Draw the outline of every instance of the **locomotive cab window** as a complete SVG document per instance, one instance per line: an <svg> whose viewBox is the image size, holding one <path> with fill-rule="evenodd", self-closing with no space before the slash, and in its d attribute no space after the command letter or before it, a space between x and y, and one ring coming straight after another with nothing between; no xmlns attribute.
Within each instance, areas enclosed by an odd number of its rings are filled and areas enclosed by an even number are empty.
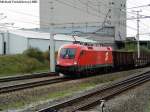
<svg viewBox="0 0 150 112"><path fill-rule="evenodd" d="M74 59L75 57L76 49L74 48L64 48L62 49L61 49L60 53L60 57L64 59Z"/></svg>

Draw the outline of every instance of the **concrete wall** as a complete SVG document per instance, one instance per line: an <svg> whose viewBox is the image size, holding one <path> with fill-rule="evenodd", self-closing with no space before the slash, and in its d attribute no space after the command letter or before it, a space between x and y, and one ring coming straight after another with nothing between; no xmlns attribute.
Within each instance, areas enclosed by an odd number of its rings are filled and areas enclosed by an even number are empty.
<svg viewBox="0 0 150 112"><path fill-rule="evenodd" d="M8 45L7 47L8 41L8 33L4 32L1 32L0 35L0 55L7 54L8 50ZM4 41L6 45L4 48ZM5 53L4 51L5 48Z"/></svg>
<svg viewBox="0 0 150 112"><path fill-rule="evenodd" d="M6 54L20 54L22 53L29 48L37 48L41 50L42 51L47 51L49 48L49 39L32 38L24 37L20 35L9 33L2 33L4 34L0 35L0 55L3 54L3 43L5 40L6 44ZM71 41L57 40L55 40L55 50L58 51L58 50L62 45L72 43Z"/></svg>
<svg viewBox="0 0 150 112"><path fill-rule="evenodd" d="M53 4L54 8L53 13L54 11L53 20L54 20L53 22L57 24L61 24L68 23L68 24L65 24L65 26L70 27L72 27L72 24L69 24L70 23L84 23L84 26L86 25L85 23L91 23L91 25L96 25L92 22L103 22L104 20L105 15L108 11L108 8L105 7L105 9L102 8L103 6L96 0L88 0L91 2L87 2L87 0L82 1L84 0L81 0L82 3L79 2L81 1L75 0L68 0L62 1L64 0L55 1L53 0ZM40 24L41 28L48 28L49 26L51 13L50 8L50 0L40 0ZM99 7L94 6L90 3L93 3L95 5L100 5ZM94 10L91 10L90 8L91 6ZM94 11L96 10L98 10L102 13L97 12L99 11ZM90 7L87 7L88 4ZM100 8L101 6L101 9L98 8ZM103 9L102 11L100 10ZM62 26L64 26L63 24Z"/></svg>
<svg viewBox="0 0 150 112"><path fill-rule="evenodd" d="M49 40L41 39L35 39L29 38L28 41L28 48L31 48L29 47L33 48L37 48L41 50L41 51L45 51L48 50L49 46Z"/></svg>
<svg viewBox="0 0 150 112"><path fill-rule="evenodd" d="M54 11L53 20L54 20L53 23L58 24L60 25L56 25L56 31L63 33L75 31L79 31L86 32L90 31L92 32L97 30L101 28L104 21L106 26L114 26L115 28L115 33L114 31L115 36L115 40L119 41L121 40L125 40L126 34L126 0L79 0L61 0L55 1L53 0L53 6L54 8L53 13ZM51 15L50 6L51 8L49 1L51 0L40 0L40 27L43 28L49 28L50 19ZM61 30L60 26L61 28L62 26L62 32ZM66 30L66 31L64 30L65 28ZM106 18L107 16L107 20Z"/></svg>
<svg viewBox="0 0 150 112"><path fill-rule="evenodd" d="M49 40L43 39L35 39L31 38L33 39L29 38L28 41L28 48L32 47L33 48L37 48L41 50L42 51L47 51L49 48ZM55 51L59 51L58 50L62 45L71 43L73 42L65 41L55 41Z"/></svg>
<svg viewBox="0 0 150 112"><path fill-rule="evenodd" d="M9 34L9 53L7 54L19 54L23 52L23 51L27 49L27 47L28 43L27 38L22 37L14 34Z"/></svg>
<svg viewBox="0 0 150 112"><path fill-rule="evenodd" d="M112 12L112 21L114 21L113 24L115 27L115 40L118 41L123 40L123 42L126 38L126 0L113 0L114 4L115 5L111 5L112 9L113 9Z"/></svg>
<svg viewBox="0 0 150 112"><path fill-rule="evenodd" d="M3 36L2 35L4 34L0 33L0 55L4 54L3 53Z"/></svg>
<svg viewBox="0 0 150 112"><path fill-rule="evenodd" d="M58 51L61 46L65 44L69 44L73 42L65 41L55 41L55 50Z"/></svg>

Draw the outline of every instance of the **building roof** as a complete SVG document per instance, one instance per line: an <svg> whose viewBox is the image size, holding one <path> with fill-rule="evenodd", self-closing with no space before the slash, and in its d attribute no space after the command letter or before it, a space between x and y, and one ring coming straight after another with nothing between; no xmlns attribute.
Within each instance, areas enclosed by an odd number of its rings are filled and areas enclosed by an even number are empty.
<svg viewBox="0 0 150 112"><path fill-rule="evenodd" d="M12 34L18 35L26 38L37 39L46 39L46 40L50 38L50 33L39 32L31 31L17 30L9 30L9 33ZM62 41L75 41L73 37L74 36L60 34L56 34L54 37L55 40ZM97 42L89 39L86 39L81 37L75 36L75 38L77 41L86 42Z"/></svg>

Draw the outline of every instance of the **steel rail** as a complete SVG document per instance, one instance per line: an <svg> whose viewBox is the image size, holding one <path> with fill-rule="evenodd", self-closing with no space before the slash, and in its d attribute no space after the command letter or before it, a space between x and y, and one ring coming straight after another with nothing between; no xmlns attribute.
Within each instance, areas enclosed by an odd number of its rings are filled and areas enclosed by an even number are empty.
<svg viewBox="0 0 150 112"><path fill-rule="evenodd" d="M88 109L88 108L100 103L100 100L104 99L107 100L115 95L116 95L129 89L145 82L150 80L150 71L146 71L148 72L143 72L132 77L127 78L124 80L118 81L120 82L113 83L102 88L98 90L96 90L90 93L88 93L79 97L68 100L51 106L47 108L39 110L38 112L47 112L51 110L60 110L62 112L74 112L78 110L84 110Z"/></svg>
<svg viewBox="0 0 150 112"><path fill-rule="evenodd" d="M36 73L29 75L16 76L12 76L8 77L0 78L0 82L7 82L12 81L23 80L28 79L39 78L43 77L54 76L58 74L56 73L44 72L42 73Z"/></svg>
<svg viewBox="0 0 150 112"><path fill-rule="evenodd" d="M0 88L0 94L4 93L13 92L19 90L30 88L35 87L42 86L50 84L58 83L68 81L71 79L59 78L54 78L56 79L51 79L40 81L31 82L22 84L15 85L3 87Z"/></svg>
<svg viewBox="0 0 150 112"><path fill-rule="evenodd" d="M150 80L150 77L145 77L145 78L137 80L138 81L133 82L128 85L123 85L125 86L121 85L123 86L117 88L113 91L114 90L109 90L105 91L106 94L106 92L110 94L107 94L92 101L87 103L84 105L82 105L71 111L68 112L75 112L77 110L86 110L90 109L95 106L101 103L99 102L102 100L107 100L118 94L119 94L131 88L141 84L145 82Z"/></svg>

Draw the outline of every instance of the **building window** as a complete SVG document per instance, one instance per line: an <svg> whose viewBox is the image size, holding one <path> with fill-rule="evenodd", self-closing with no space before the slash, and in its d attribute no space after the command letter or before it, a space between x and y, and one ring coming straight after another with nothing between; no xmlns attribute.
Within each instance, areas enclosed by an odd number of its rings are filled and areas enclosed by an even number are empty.
<svg viewBox="0 0 150 112"><path fill-rule="evenodd" d="M109 5L114 5L116 3L112 2L109 2Z"/></svg>

